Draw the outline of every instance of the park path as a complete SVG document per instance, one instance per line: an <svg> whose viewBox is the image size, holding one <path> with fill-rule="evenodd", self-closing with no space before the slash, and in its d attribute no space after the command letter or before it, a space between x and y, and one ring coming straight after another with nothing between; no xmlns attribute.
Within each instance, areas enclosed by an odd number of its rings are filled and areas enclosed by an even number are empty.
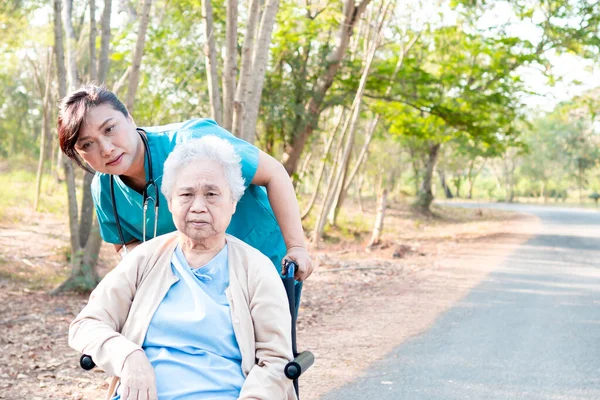
<svg viewBox="0 0 600 400"><path fill-rule="evenodd" d="M600 332L600 214L594 210L526 206L484 205L532 214L541 219L541 230L506 258L499 268L492 272L466 296L438 318L428 330L399 346L371 367L366 374L343 387L322 396L323 400L352 399L436 400L465 399L524 399L533 400L600 399L600 348L597 343ZM482 207L474 203L465 207Z"/></svg>

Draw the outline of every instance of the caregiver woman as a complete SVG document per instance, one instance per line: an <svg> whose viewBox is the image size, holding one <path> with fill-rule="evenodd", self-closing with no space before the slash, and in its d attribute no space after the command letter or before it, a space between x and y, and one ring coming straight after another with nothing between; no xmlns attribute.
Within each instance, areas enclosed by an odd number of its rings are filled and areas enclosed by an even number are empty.
<svg viewBox="0 0 600 400"><path fill-rule="evenodd" d="M102 237L106 242L113 243L117 251L121 251L124 242L129 251L142 241L144 230L148 239L153 237L156 224L156 236L175 231L172 217L161 189L164 162L177 144L208 135L214 135L230 142L241 159L243 177L248 184L234 214L227 232L261 251L280 269L284 259L295 260L299 266L295 278L304 281L312 272L313 266L305 245L299 210L292 183L286 171L278 161L249 143L237 138L210 119L195 119L171 125L139 129L123 104L113 93L101 86L87 85L71 93L62 100L58 118L58 133L61 150L85 170L96 172L91 188ZM145 197L151 197L144 222L143 202ZM158 198L157 216L154 207L154 197ZM153 180L156 185L147 186ZM147 187L147 196L142 195Z"/></svg>

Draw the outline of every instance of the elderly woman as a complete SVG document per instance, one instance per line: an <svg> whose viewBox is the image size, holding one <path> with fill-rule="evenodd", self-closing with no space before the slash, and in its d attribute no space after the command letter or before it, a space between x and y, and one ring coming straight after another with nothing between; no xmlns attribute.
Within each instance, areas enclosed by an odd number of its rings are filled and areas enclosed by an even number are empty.
<svg viewBox="0 0 600 400"><path fill-rule="evenodd" d="M70 325L69 343L75 350L92 356L96 364L115 377L109 388L107 399L296 399L292 384L284 375L284 366L292 358L291 341L291 320L283 285L270 260L260 252L225 232L245 187L238 156L230 143L213 135L178 145L165 162L162 188L177 231L154 239L140 245L103 279L91 296L87 305Z"/></svg>

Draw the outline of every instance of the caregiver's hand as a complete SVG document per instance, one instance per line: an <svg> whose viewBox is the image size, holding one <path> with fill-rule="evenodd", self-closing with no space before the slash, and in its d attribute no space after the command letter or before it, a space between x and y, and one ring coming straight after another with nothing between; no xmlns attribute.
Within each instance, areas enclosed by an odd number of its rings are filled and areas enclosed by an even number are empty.
<svg viewBox="0 0 600 400"><path fill-rule="evenodd" d="M282 270L286 272L285 263L285 259L295 261L298 267L295 273L295 279L299 281L303 281L309 277L313 271L313 266L312 261L308 252L306 248L302 246L293 246L289 247L285 256L282 261Z"/></svg>

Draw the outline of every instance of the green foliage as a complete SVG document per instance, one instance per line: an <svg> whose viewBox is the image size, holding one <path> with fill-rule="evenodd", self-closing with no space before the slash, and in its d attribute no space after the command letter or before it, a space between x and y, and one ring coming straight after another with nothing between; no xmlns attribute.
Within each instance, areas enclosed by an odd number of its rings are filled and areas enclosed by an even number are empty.
<svg viewBox="0 0 600 400"><path fill-rule="evenodd" d="M339 28L339 22L342 18L341 5L331 6L317 3L308 7L294 1L281 1L270 50L270 67L267 71L260 110L261 128L258 143L268 151L275 148L277 144L290 145L297 130L307 118L306 106L312 96L314 87L328 66L326 57L335 45L334 38ZM342 104L349 106L352 100L353 93L339 86L341 81L335 81L326 98L324 108ZM340 77L347 76L357 83L359 74L347 73L346 69L348 64L344 64Z"/></svg>
<svg viewBox="0 0 600 400"><path fill-rule="evenodd" d="M525 63L528 58L520 53L529 44L514 38L494 39L467 33L455 25L432 30L432 36L420 42L404 61L404 65L396 82L385 115L390 124L390 132L399 135L409 135L441 143L451 140L457 140L467 143L470 139L472 146L480 146L484 149L501 146L505 138L514 134L514 123L520 119L522 106L516 94L523 89L521 81L510 68L511 62ZM382 61L372 80L377 82L396 62L395 58ZM372 93L372 97L381 97L380 93Z"/></svg>
<svg viewBox="0 0 600 400"><path fill-rule="evenodd" d="M590 93L561 106L560 110L525 125L522 98L530 91L522 77L522 65L547 70L550 85L554 79L545 54L568 52L597 59L600 4L592 0L508 1L513 13L509 21L495 26L480 25L499 6L499 2L475 0L453 0L442 4L451 7L457 16L450 24L436 20L438 14L427 16L421 24L402 25L398 12L384 29L384 40L377 52L368 82L358 131L362 131L375 113L382 116L369 159L362 170L373 189L382 165L394 170L399 180L398 192L414 195L424 174L428 144L442 143L440 166L454 185L464 185L470 167L482 169L481 185L473 191L482 197L503 192L493 178L486 160L503 158L509 148L517 148L516 188L523 193L556 192L561 193L583 185L590 188L600 184L597 174L598 148L592 127L600 107L598 96ZM341 19L342 1L302 3L286 0L281 2L272 41L259 119L258 145L276 156L290 144L300 125L307 120L306 107L327 67ZM169 123L209 115L203 47L206 41L202 24L201 0L159 0L153 4L134 115L139 126ZM34 79L36 68L43 81L45 52L53 42L51 3L40 0L11 0L0 3L0 26L3 35L0 50L0 158L24 157L31 162L37 158L42 120L40 84ZM338 105L349 108L359 83L366 38L357 27L340 69L320 108L325 110L314 135L310 136L307 148L317 148L336 123L327 111ZM122 13L113 20L108 88L112 88L128 68L137 34L135 19L127 20ZM87 3L75 3L74 13L79 71L82 81L88 80ZM213 2L216 47L221 48L225 38L225 2L220 0ZM408 41L418 34L418 39L407 53L389 94L385 94L392 74ZM516 35L510 25L520 23L531 23L538 34L526 38ZM240 3L239 50L243 43L248 4ZM53 81L51 105L57 104L56 85ZM118 94L124 98L127 83ZM223 65L220 52L216 65ZM359 133L356 148L363 142ZM95 15L100 17L101 2Z"/></svg>
<svg viewBox="0 0 600 400"><path fill-rule="evenodd" d="M582 197L584 191L598 188L597 184L598 163L600 159L600 142L595 124L595 102L598 98L598 91L594 90L570 101L560 104L553 112L539 116L528 126L523 128L523 139L527 146L527 152L523 155L521 164L517 171L519 181L518 190L520 196L554 198L565 201L569 192L578 192L577 197Z"/></svg>
<svg viewBox="0 0 600 400"><path fill-rule="evenodd" d="M0 45L0 159L23 154L33 158L37 156L37 144L40 136L42 111L41 102L40 88L35 78L43 70L50 34L49 26L38 26L28 19L29 15L42 13L44 4L40 1L15 1L4 2L0 6L0 30L2 34Z"/></svg>

